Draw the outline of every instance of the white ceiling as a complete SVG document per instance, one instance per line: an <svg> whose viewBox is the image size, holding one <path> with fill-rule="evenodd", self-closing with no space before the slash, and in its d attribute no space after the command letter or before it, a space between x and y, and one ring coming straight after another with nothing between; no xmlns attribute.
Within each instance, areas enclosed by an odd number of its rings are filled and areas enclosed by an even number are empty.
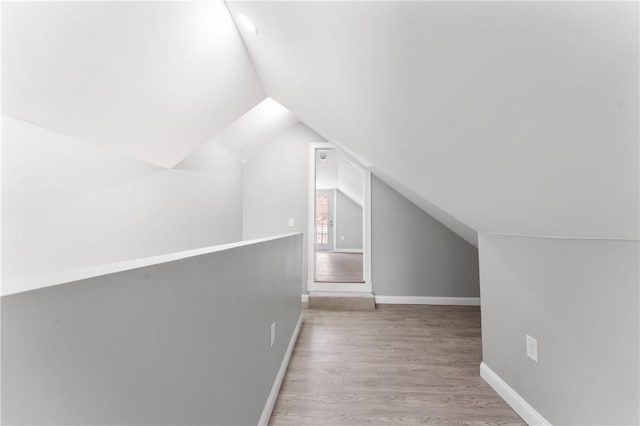
<svg viewBox="0 0 640 426"><path fill-rule="evenodd" d="M316 189L327 190L337 189L361 207L364 205L364 170L350 159L339 149L332 149L317 149L315 157L316 173ZM326 156L323 160L321 157L322 153Z"/></svg>
<svg viewBox="0 0 640 426"><path fill-rule="evenodd" d="M268 94L326 137L359 154L427 209L432 206L467 230L535 235L638 238L639 193L638 186L638 2L229 2L232 15L244 13L257 25L258 35L241 32Z"/></svg>
<svg viewBox="0 0 640 426"><path fill-rule="evenodd" d="M223 2L5 2L2 6L2 113L71 137L121 152L131 157L164 167L172 167L207 140L264 99L266 95L234 24Z"/></svg>
<svg viewBox="0 0 640 426"><path fill-rule="evenodd" d="M536 235L639 238L638 2L229 2L232 14L244 13L257 25L257 35L241 29L244 45L223 2L203 2L4 2L2 17L2 109L6 115L164 167L196 167L191 154L213 137L244 161L254 157L273 136L299 118L361 162L426 211L473 243L476 231Z"/></svg>
<svg viewBox="0 0 640 426"><path fill-rule="evenodd" d="M244 162L248 161L256 157L275 136L297 122L295 115L272 99L267 98L216 135L215 139L222 143L234 156Z"/></svg>

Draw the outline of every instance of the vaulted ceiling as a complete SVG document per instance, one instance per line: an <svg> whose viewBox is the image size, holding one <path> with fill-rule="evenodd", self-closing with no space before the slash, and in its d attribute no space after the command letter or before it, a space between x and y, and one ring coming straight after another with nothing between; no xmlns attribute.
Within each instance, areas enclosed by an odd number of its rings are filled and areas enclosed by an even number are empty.
<svg viewBox="0 0 640 426"><path fill-rule="evenodd" d="M2 113L71 137L121 152L131 157L164 167L172 167L190 154L202 143L233 122L264 99L266 95L240 37L224 3L218 2L4 2L2 17Z"/></svg>
<svg viewBox="0 0 640 426"><path fill-rule="evenodd" d="M229 2L234 19L242 12L257 26L257 34L240 30L268 94L293 112L319 133L359 154L427 209L431 206L449 218L454 227L466 225L476 231L533 235L638 238L638 90L638 2L419 2Z"/></svg>
<svg viewBox="0 0 640 426"><path fill-rule="evenodd" d="M639 238L638 3L586 2L233 2L211 2L4 2L2 17L2 102L3 114L164 167L174 167L208 141L218 140L243 161L255 155L269 138L298 118L365 164L401 192L472 243L479 232L576 237ZM257 35L233 24L243 12L257 26Z"/></svg>
<svg viewBox="0 0 640 426"><path fill-rule="evenodd" d="M259 155L266 145L278 134L297 122L297 118L287 109L270 98L267 98L247 112L216 135L215 139L224 145L230 153L243 162L247 162Z"/></svg>

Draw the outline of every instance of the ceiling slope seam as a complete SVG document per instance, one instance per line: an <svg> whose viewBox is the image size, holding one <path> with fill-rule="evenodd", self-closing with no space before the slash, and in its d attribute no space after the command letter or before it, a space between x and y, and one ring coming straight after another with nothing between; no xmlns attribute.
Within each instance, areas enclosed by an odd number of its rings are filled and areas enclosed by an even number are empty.
<svg viewBox="0 0 640 426"><path fill-rule="evenodd" d="M271 97L267 90L265 85L264 80L258 70L253 57L250 52L246 44L242 33L239 28L237 23L227 3L227 0L223 0L223 3L237 31L241 41L244 50L248 58L260 84L265 95L265 100L267 97Z"/></svg>
<svg viewBox="0 0 640 426"><path fill-rule="evenodd" d="M100 144L95 144L85 140L45 127L25 119L19 118L11 114L5 113L3 112L1 115L8 118L24 123L28 125L72 140L84 144L88 145L94 148L120 156L124 158L142 163L146 165L154 167L160 170L169 170L170 168L138 158L104 145Z"/></svg>

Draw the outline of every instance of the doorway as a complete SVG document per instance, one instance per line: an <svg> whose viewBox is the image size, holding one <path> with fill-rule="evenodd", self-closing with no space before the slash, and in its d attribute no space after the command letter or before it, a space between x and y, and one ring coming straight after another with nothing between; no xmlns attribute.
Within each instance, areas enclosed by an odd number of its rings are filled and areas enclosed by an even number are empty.
<svg viewBox="0 0 640 426"><path fill-rule="evenodd" d="M310 213L309 230L309 270L308 291L346 291L350 292L371 291L369 250L370 204L370 173L349 155L335 145L328 143L316 143L310 145L309 204Z"/></svg>

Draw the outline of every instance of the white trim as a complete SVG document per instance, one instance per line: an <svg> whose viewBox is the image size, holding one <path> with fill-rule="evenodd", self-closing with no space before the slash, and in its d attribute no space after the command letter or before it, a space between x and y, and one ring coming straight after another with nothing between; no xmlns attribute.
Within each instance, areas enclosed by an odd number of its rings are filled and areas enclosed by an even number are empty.
<svg viewBox="0 0 640 426"><path fill-rule="evenodd" d="M480 365L480 375L528 425L550 425L552 424L548 421L529 404L513 389L505 382L492 370L483 362Z"/></svg>
<svg viewBox="0 0 640 426"><path fill-rule="evenodd" d="M330 147L332 145L324 142L309 143L308 154L308 198L307 245L308 260L307 275L307 290L311 291L311 286L314 280L315 270L315 190L315 154L317 149L326 148Z"/></svg>
<svg viewBox="0 0 640 426"><path fill-rule="evenodd" d="M362 283L355 283L333 282L320 282L310 281L308 284L308 292L322 292L320 293L328 292L348 292L371 293L370 285L366 282Z"/></svg>
<svg viewBox="0 0 640 426"><path fill-rule="evenodd" d="M546 235L524 234L499 233L495 232L487 232L485 235L506 237L521 238L551 239L574 240L581 240L612 241L632 241L636 242L640 240L639 238L631 237L609 237L605 236L601 237L581 236L566 236Z"/></svg>
<svg viewBox="0 0 640 426"><path fill-rule="evenodd" d="M303 318L302 313L300 313L298 320L285 353L279 370L275 379L270 393L258 422L258 426L264 426L268 425L273 409L277 400L278 394L286 372L301 326Z"/></svg>
<svg viewBox="0 0 640 426"><path fill-rule="evenodd" d="M361 156L352 151L342 144L334 140L329 139L331 143L338 147L342 151L348 155L347 159L351 161L355 164L365 169L370 169L374 167L373 163Z"/></svg>
<svg viewBox="0 0 640 426"><path fill-rule="evenodd" d="M371 276L371 172L363 166L364 191L363 222L363 275L364 283L315 283L315 246L314 242L315 230L315 154L317 149L332 149L339 150L351 161L357 164L357 160L343 149L330 142L315 142L309 143L308 206L308 225L307 242L308 264L307 291L354 292L372 292L373 286Z"/></svg>
<svg viewBox="0 0 640 426"><path fill-rule="evenodd" d="M333 196L333 216L331 222L331 227L333 232L332 241L332 251L335 251L337 244L337 225L336 227L338 211L337 195L338 189L336 188L332 190Z"/></svg>
<svg viewBox="0 0 640 426"><path fill-rule="evenodd" d="M364 204L363 208L364 212L363 229L363 243L364 277L368 292L373 292L372 275L372 264L371 260L372 252L372 239L371 202L371 173L369 169L364 169Z"/></svg>
<svg viewBox="0 0 640 426"><path fill-rule="evenodd" d="M311 295L321 297L360 297L367 296L374 297L373 293L355 292L354 291L348 292L343 292L341 291L337 292L321 291L319 292L312 292L308 294Z"/></svg>
<svg viewBox="0 0 640 426"><path fill-rule="evenodd" d="M377 304L403 304L426 305L459 305L480 306L480 297L433 297L411 296L394 296L376 295L375 298Z"/></svg>
<svg viewBox="0 0 640 426"><path fill-rule="evenodd" d="M301 234L299 231L285 234L263 238L242 241L195 249L177 252L156 256L147 257L106 264L97 265L50 273L25 276L3 281L2 286L2 296L13 294L95 277L175 261L193 257L266 242L278 239L282 239Z"/></svg>
<svg viewBox="0 0 640 426"><path fill-rule="evenodd" d="M352 249L342 248L338 248L332 251L335 253L362 253L365 251L362 249Z"/></svg>
<svg viewBox="0 0 640 426"><path fill-rule="evenodd" d="M302 294L301 297L301 302L304 303L308 303L309 295L307 294Z"/></svg>

